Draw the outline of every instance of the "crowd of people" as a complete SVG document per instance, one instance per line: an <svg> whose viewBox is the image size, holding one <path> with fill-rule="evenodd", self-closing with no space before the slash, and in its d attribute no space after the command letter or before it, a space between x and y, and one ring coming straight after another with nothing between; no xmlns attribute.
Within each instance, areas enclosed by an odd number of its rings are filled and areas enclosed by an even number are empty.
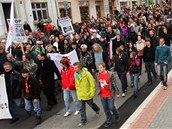
<svg viewBox="0 0 172 129"><path fill-rule="evenodd" d="M145 5L136 7L131 10L126 8L121 11L115 10L114 14L110 15L106 18L104 17L95 19L94 17L86 22L72 24L76 33L65 36L62 32L60 26L53 26L51 23L40 20L37 26L37 29L32 31L28 23L23 24L28 41L25 43L14 43L8 50L12 53L6 53L5 48L6 40L1 41L0 48L0 74L4 74L6 82L7 92L9 103L9 109L13 118L11 122L15 122L19 119L15 108L15 104L25 109L30 116L33 108L36 113L37 124L41 124L41 119L40 94L42 90L47 99L47 111L51 110L53 106L57 104L55 93L61 86L63 91L66 110L64 117L71 115L70 96L71 95L75 104L75 115L81 114L81 122L79 126L85 125L87 121L85 104L87 103L96 113L96 115L99 115L100 108L92 101L97 92L100 97L107 119L104 127L109 127L112 123L112 116L111 111L115 116L115 120L120 120L120 115L114 104L114 99L115 93L118 97L121 91L121 96L125 98L128 86L133 87L133 94L135 98L137 98L139 89L139 84L138 82L143 71L143 62L144 62L148 80L147 85L151 86L153 82L152 74L155 80L159 75L162 82L163 89L167 90L167 81L168 63L170 62L171 54L170 48L172 33L172 26L171 21L167 19L172 12L172 3L161 2L153 7L145 6ZM76 50L78 56L79 62L74 63L72 67L65 58L59 62L63 70L59 71L54 62L50 58L49 53L55 53L66 54L74 50ZM120 86L116 85L115 72L121 82L121 90L119 90ZM110 42L112 42L112 51L113 58L109 59L110 55L109 50ZM131 84L128 83L127 76L128 72L131 79ZM95 91L97 87L99 91ZM61 84L60 82L56 80L61 80ZM57 76L56 78L54 72Z"/></svg>

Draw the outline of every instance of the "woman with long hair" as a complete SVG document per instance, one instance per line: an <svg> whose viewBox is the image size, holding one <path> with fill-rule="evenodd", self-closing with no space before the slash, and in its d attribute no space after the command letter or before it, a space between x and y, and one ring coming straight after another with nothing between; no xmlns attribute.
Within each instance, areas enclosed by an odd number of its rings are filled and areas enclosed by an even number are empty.
<svg viewBox="0 0 172 129"><path fill-rule="evenodd" d="M75 111L74 115L78 115L79 114L80 106L80 105L77 99L75 84L74 72L74 68L70 65L68 60L64 58L60 61L61 68L62 66L61 74L62 82L62 86L64 97L65 104L66 108L66 114L65 112L64 117L66 117L70 115L71 114L70 99L70 95L71 95L75 104L75 108L76 112Z"/></svg>
<svg viewBox="0 0 172 129"><path fill-rule="evenodd" d="M131 78L134 78L132 80L135 82L133 83L134 85L134 96L136 99L139 89L138 82L140 65L140 61L137 57L136 52L131 52L130 55L130 63L129 67L128 72L130 72Z"/></svg>

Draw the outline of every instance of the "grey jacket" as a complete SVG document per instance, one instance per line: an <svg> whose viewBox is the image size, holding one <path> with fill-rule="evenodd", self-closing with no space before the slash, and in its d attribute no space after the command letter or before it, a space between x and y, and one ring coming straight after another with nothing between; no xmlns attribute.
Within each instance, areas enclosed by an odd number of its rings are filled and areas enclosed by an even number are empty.
<svg viewBox="0 0 172 129"><path fill-rule="evenodd" d="M114 73L115 72L108 71L108 72L110 79L110 89L112 96L115 96L115 92L119 92L119 90L116 84L116 79ZM98 77L99 77L99 73L97 73L95 77L96 84L98 96L100 93L100 85Z"/></svg>

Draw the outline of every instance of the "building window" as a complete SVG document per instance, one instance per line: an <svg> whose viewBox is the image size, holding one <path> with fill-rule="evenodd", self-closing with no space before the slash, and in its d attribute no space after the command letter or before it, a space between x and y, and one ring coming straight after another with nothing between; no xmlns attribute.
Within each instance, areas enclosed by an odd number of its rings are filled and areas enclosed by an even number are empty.
<svg viewBox="0 0 172 129"><path fill-rule="evenodd" d="M79 1L80 13L82 22L83 21L91 19L88 17L90 17L89 14L89 5L88 1Z"/></svg>
<svg viewBox="0 0 172 129"><path fill-rule="evenodd" d="M40 19L44 20L48 20L48 12L47 3L32 3L32 9L34 21L36 21Z"/></svg>
<svg viewBox="0 0 172 129"><path fill-rule="evenodd" d="M66 11L64 4L64 2L59 2L58 5L60 13L60 17L62 18L63 17L70 16L68 17L72 18L71 11L71 4L72 3L68 2L68 9ZM66 15L66 13L67 13L67 14Z"/></svg>

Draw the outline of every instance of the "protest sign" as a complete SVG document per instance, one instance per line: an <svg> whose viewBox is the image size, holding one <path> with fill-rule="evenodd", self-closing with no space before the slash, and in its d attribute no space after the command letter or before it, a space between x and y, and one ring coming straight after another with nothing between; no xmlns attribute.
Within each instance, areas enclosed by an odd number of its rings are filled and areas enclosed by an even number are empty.
<svg viewBox="0 0 172 129"><path fill-rule="evenodd" d="M71 20L69 17L66 17L58 19L58 22L61 27L63 34L66 35L73 33L74 33L74 30L72 25Z"/></svg>
<svg viewBox="0 0 172 129"><path fill-rule="evenodd" d="M4 77L0 77L0 119L11 119L12 117L9 111L9 107L7 94L6 89L5 78Z"/></svg>
<svg viewBox="0 0 172 129"><path fill-rule="evenodd" d="M23 42L27 41L25 33L22 22L20 19L14 19L14 23L13 34L14 38L13 36L13 42ZM7 19L8 23L10 23L10 19Z"/></svg>

